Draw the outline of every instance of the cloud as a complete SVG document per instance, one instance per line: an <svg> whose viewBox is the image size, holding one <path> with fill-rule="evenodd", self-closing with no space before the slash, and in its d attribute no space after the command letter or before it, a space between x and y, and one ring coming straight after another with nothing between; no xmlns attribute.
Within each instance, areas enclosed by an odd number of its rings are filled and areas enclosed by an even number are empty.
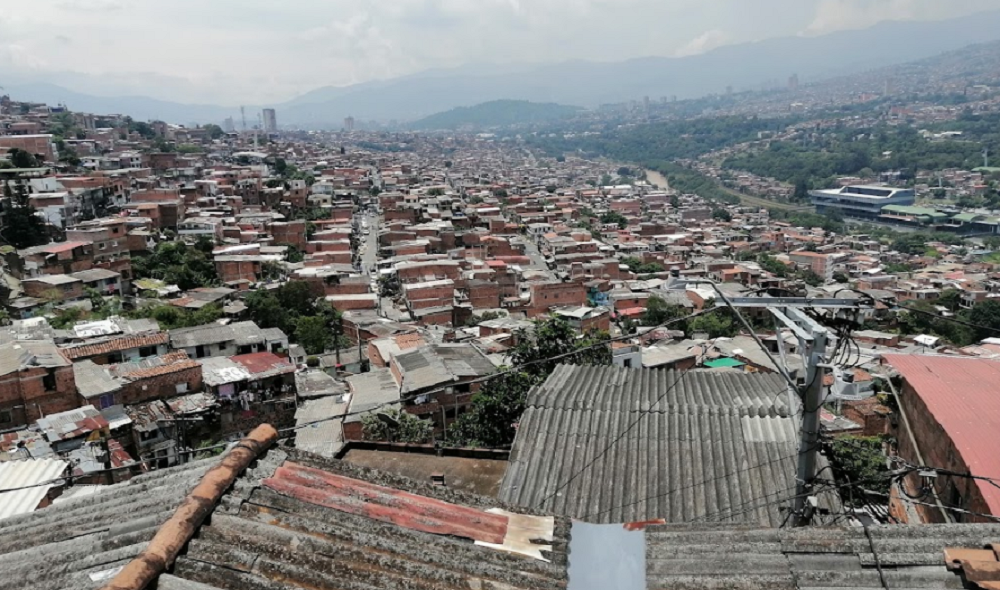
<svg viewBox="0 0 1000 590"><path fill-rule="evenodd" d="M865 28L886 20L935 20L958 17L977 12L997 8L996 0L970 0L946 2L942 0L820 0L812 20L801 33L805 35L818 35L840 30Z"/></svg>
<svg viewBox="0 0 1000 590"><path fill-rule="evenodd" d="M139 93L182 102L211 102L229 104L279 102L320 86L341 85L470 64L550 63L571 60L614 61L647 56L694 55L722 45L804 33L813 34L868 25L886 18L945 18L995 6L998 0L660 0L308 0L171 0L168 10L159 0L32 0L30 11L0 11L0 74L15 67L51 72L51 82L69 84L75 90L105 94Z"/></svg>
<svg viewBox="0 0 1000 590"><path fill-rule="evenodd" d="M727 44L731 38L727 33L718 29L713 29L698 36L676 50L673 56L681 57L700 54L721 46Z"/></svg>

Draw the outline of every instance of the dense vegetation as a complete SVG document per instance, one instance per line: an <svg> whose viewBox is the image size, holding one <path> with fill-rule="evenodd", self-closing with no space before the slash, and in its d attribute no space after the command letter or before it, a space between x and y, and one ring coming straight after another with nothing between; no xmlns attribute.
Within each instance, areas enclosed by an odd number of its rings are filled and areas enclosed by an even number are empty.
<svg viewBox="0 0 1000 590"><path fill-rule="evenodd" d="M469 107L458 107L445 112L435 114L413 123L410 128L422 130L454 129L469 127L481 129L526 124L550 122L571 117L579 113L580 109L576 107L550 103L538 103L521 100L496 100Z"/></svg>
<svg viewBox="0 0 1000 590"><path fill-rule="evenodd" d="M216 286L219 281L212 258L213 245L212 240L201 238L192 246L180 241L167 241L159 243L151 254L132 257L132 265L136 280L150 278L160 280L169 285L176 285L182 290L186 291L194 288Z"/></svg>
<svg viewBox="0 0 1000 590"><path fill-rule="evenodd" d="M757 139L760 135L781 130L796 119L763 119L755 117L730 116L692 119L608 129L598 135L541 135L530 138L529 143L555 156L579 151L591 156L604 156L623 161L639 163L689 158L693 158L725 146Z"/></svg>
<svg viewBox="0 0 1000 590"><path fill-rule="evenodd" d="M954 141L932 141L921 136L915 128L905 127L880 127L869 129L842 128L819 131L794 140L772 142L767 148L731 157L724 161L725 168L744 170L760 176L773 178L796 185L795 196L801 200L807 199L807 189L831 186L836 177L852 175L875 179L883 172L900 171L902 180L913 179L919 170L935 170L958 167L972 168L981 165L981 147L978 143Z"/></svg>
<svg viewBox="0 0 1000 590"><path fill-rule="evenodd" d="M308 355L320 354L331 349L343 349L351 345L343 334L342 315L327 302L307 283L300 281L290 281L277 288L268 290L262 289L253 292L246 300L250 318L262 328L279 328L303 347Z"/></svg>

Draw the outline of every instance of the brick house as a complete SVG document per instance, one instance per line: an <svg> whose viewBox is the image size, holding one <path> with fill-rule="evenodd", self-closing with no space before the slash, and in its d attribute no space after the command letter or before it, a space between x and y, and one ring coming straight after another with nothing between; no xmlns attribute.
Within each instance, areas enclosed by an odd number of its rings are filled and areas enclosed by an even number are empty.
<svg viewBox="0 0 1000 590"><path fill-rule="evenodd" d="M96 339L73 345L63 348L63 352L67 357L75 362L88 359L99 365L115 364L125 361L132 361L167 354L169 337L167 333L161 332L153 332L142 334L125 334Z"/></svg>
<svg viewBox="0 0 1000 590"><path fill-rule="evenodd" d="M190 392L200 391L202 387L202 369L199 363L191 359L182 351L116 365L99 365L87 360L74 364L74 372L82 402L102 409L115 405L131 405L156 400L163 400Z"/></svg>
<svg viewBox="0 0 1000 590"><path fill-rule="evenodd" d="M46 415L70 410L78 406L77 392L71 361L50 341L19 341L0 345L0 429L8 429L26 425Z"/></svg>
<svg viewBox="0 0 1000 590"><path fill-rule="evenodd" d="M576 306L585 306L587 302L586 289L582 284L576 283L552 282L530 284L530 306L527 310L528 317L536 317L548 312L551 307Z"/></svg>
<svg viewBox="0 0 1000 590"><path fill-rule="evenodd" d="M472 395L480 389L481 383L472 381L494 372L495 366L482 352L470 344L431 344L395 355L389 363L389 369L400 389L400 397L406 400L403 407L406 411L421 417L430 419L439 427L451 422L462 413L471 401Z"/></svg>
<svg viewBox="0 0 1000 590"><path fill-rule="evenodd" d="M904 381L900 390L900 410L908 420L900 420L895 434L899 457L912 464L933 466L957 473L995 477L1000 471L1000 416L1000 361L920 355L884 355L883 362L899 373ZM1000 515L1000 490L987 481L939 474L932 481L937 497L944 506L982 514ZM895 495L890 502L890 511L900 522L910 522L908 514L915 513L921 522L944 522L943 516L933 501L911 505L911 511L904 508L905 499ZM962 512L949 512L956 522L990 522L991 519ZM911 473L903 481L909 490L919 490L925 483L918 473ZM907 421L912 432L905 432Z"/></svg>
<svg viewBox="0 0 1000 590"><path fill-rule="evenodd" d="M131 280L131 257L127 235L127 228L126 221L119 217L92 220L81 223L66 232L67 240L93 243L93 266L120 273L125 281Z"/></svg>
<svg viewBox="0 0 1000 590"><path fill-rule="evenodd" d="M53 302L69 302L81 300L85 297L83 281L70 275L56 274L49 274L22 281L22 285L25 295Z"/></svg>
<svg viewBox="0 0 1000 590"><path fill-rule="evenodd" d="M20 278L49 274L68 274L93 268L94 262L93 244L89 242L69 241L60 243L52 243L19 251L18 256L23 261L19 273L17 268L11 269Z"/></svg>

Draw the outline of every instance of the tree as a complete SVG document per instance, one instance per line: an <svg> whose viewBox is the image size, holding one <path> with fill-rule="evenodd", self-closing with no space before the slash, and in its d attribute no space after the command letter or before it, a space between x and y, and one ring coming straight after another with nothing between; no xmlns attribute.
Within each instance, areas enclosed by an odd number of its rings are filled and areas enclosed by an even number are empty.
<svg viewBox="0 0 1000 590"><path fill-rule="evenodd" d="M809 269L803 270L800 274L800 278L809 286L817 287L823 285L825 281L822 277L813 271Z"/></svg>
<svg viewBox="0 0 1000 590"><path fill-rule="evenodd" d="M688 322L687 331L688 334L700 333L706 333L710 339L722 337L735 337L739 332L739 325L733 316L731 310L725 309L701 315Z"/></svg>
<svg viewBox="0 0 1000 590"><path fill-rule="evenodd" d="M8 151L9 159L15 168L35 168L40 166L40 162L34 155L27 151L19 148L13 148Z"/></svg>
<svg viewBox="0 0 1000 590"><path fill-rule="evenodd" d="M847 283L850 281L850 277L846 274L842 272L838 271L833 273L832 280L837 283Z"/></svg>
<svg viewBox="0 0 1000 590"><path fill-rule="evenodd" d="M601 215L600 220L602 224L617 224L620 229L625 229L628 224L628 220L620 213L616 211L608 211Z"/></svg>
<svg viewBox="0 0 1000 590"><path fill-rule="evenodd" d="M973 334L975 341L980 341L987 338L1000 336L1000 301L993 299L988 299L974 305L965 315L964 319L970 323L974 324L979 327L974 329Z"/></svg>
<svg viewBox="0 0 1000 590"><path fill-rule="evenodd" d="M493 197L500 199L505 199L509 197L508 190L500 188L493 191Z"/></svg>
<svg viewBox="0 0 1000 590"><path fill-rule="evenodd" d="M490 380L473 397L470 411L462 415L448 430L449 442L461 446L483 448L498 448L507 447L513 443L517 425L524 411L528 392L539 382L538 376L520 371L505 374Z"/></svg>
<svg viewBox="0 0 1000 590"><path fill-rule="evenodd" d="M852 488L861 487L883 495L888 494L891 480L889 470L886 464L886 457L883 451L883 440L878 437L857 437L850 436L834 439L831 446L831 462L837 482ZM862 507L867 503L862 491L857 495L842 493L841 497L854 507Z"/></svg>
<svg viewBox="0 0 1000 590"><path fill-rule="evenodd" d="M396 409L388 409L365 415L362 419L363 436L365 440L374 441L382 441L417 444L424 444L430 442L433 436L433 426L430 421L422 420L407 412ZM381 419L378 414L383 414Z"/></svg>
<svg viewBox="0 0 1000 590"><path fill-rule="evenodd" d="M487 311L477 316L478 315L474 315L469 318L466 323L467 326L472 327L486 321L508 317L503 312L497 311Z"/></svg>
<svg viewBox="0 0 1000 590"><path fill-rule="evenodd" d="M373 197L377 197L381 194L382 190L380 188L376 186L372 186L369 190L369 194Z"/></svg>
<svg viewBox="0 0 1000 590"><path fill-rule="evenodd" d="M445 192L442 188L438 187L434 187L430 189L425 193L429 196L444 196Z"/></svg>
<svg viewBox="0 0 1000 590"><path fill-rule="evenodd" d="M715 208L712 212L713 219L721 221L728 222L732 221L732 215L727 210L720 208Z"/></svg>
<svg viewBox="0 0 1000 590"><path fill-rule="evenodd" d="M523 369L503 374L487 381L481 390L473 397L470 411L460 417L449 429L449 441L456 445L496 448L508 446L512 443L518 422L524 410L526 397L532 387L544 381L558 364L610 365L612 356L606 333L589 333L579 337L568 323L558 317L537 321L532 335L523 331L519 332L520 343L509 352L508 356L513 366Z"/></svg>
<svg viewBox="0 0 1000 590"><path fill-rule="evenodd" d="M220 126L213 124L207 124L204 128L208 134L211 139L218 139L224 136L225 134L224 130Z"/></svg>
<svg viewBox="0 0 1000 590"><path fill-rule="evenodd" d="M564 155L560 155L556 157L556 161L560 163L562 163L566 161L566 159Z"/></svg>
<svg viewBox="0 0 1000 590"><path fill-rule="evenodd" d="M283 307L276 296L271 292L263 290L256 290L247 297L246 302L249 318L262 328L279 328L287 334L294 334L294 325L287 309Z"/></svg>
<svg viewBox="0 0 1000 590"><path fill-rule="evenodd" d="M294 335L298 343L303 346L307 354L321 354L326 351L331 341L331 333L325 319L321 316L301 316L296 321Z"/></svg>
<svg viewBox="0 0 1000 590"><path fill-rule="evenodd" d="M6 213L5 225L0 230L0 236L9 244L18 249L23 249L48 243L49 239L44 221L29 204L27 188L23 183L17 182L12 189L10 182L4 181L3 192L9 203Z"/></svg>
<svg viewBox="0 0 1000 590"><path fill-rule="evenodd" d="M680 305L670 304L660 297L654 295L648 298L646 304L646 308L642 317L642 324L646 326L657 326L676 319L682 318L688 315L687 310Z"/></svg>
<svg viewBox="0 0 1000 590"><path fill-rule="evenodd" d="M626 167L623 166L623 167L618 168L617 173L619 177L624 177L631 176L632 172L630 168Z"/></svg>

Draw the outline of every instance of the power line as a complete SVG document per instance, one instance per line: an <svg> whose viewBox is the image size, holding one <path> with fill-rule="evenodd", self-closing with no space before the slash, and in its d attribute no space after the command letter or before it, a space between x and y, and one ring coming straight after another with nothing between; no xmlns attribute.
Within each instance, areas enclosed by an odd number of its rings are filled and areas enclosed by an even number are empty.
<svg viewBox="0 0 1000 590"><path fill-rule="evenodd" d="M585 515L580 518L588 518L601 515L611 511L630 507L641 503L705 485L736 475L765 467L779 462L798 457L802 452L797 452L793 454L778 457L751 467L740 469L708 479L669 490L665 492L646 497L629 503ZM673 386L680 382L686 373L682 373L680 377L650 406L650 410L644 412L618 437L608 445L602 452L574 474L571 478L536 505L539 507L556 495L572 481L581 474L606 453L633 427L668 393ZM784 388L777 393L785 393Z"/></svg>
<svg viewBox="0 0 1000 590"><path fill-rule="evenodd" d="M519 372L528 367L576 356L587 351L603 347L615 342L635 338L635 335L624 335L605 339L593 344L564 353L531 361L494 373L462 382L461 385L469 385L486 382L514 373ZM379 404L375 406L364 410L344 413L279 430L279 433L296 431L314 425L330 421L358 415L369 414L383 408L414 400L418 398L446 392L450 386L442 386ZM704 315L716 312L722 308L714 307L690 314L684 317L668 320L650 328L652 330L668 327Z"/></svg>

